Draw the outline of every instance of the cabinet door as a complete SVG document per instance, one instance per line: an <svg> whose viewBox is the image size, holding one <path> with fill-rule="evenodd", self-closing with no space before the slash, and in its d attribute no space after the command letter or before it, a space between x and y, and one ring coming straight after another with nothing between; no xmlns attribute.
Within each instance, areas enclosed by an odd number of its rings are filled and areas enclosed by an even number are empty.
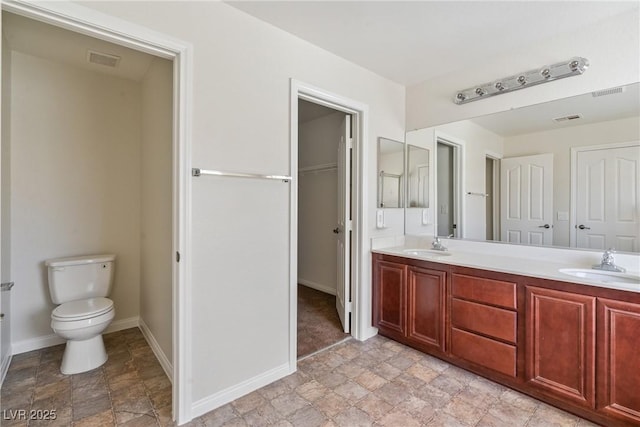
<svg viewBox="0 0 640 427"><path fill-rule="evenodd" d="M374 292L373 322L381 334L400 340L404 339L405 331L405 323L406 313L405 309L406 291L406 285L405 281L406 273L406 266L398 263L383 261L377 261L375 264L374 279Z"/></svg>
<svg viewBox="0 0 640 427"><path fill-rule="evenodd" d="M631 421L635 424L640 423L640 305L631 303L604 299L598 299L598 409L613 417Z"/></svg>
<svg viewBox="0 0 640 427"><path fill-rule="evenodd" d="M526 327L527 342L526 355L526 378L530 386L543 390L554 397L559 398L588 407L595 407L595 297L576 294L566 292L526 286L526 308L527 312Z"/></svg>
<svg viewBox="0 0 640 427"><path fill-rule="evenodd" d="M410 267L408 273L407 339L414 345L424 350L434 350L445 353L445 317L446 295L446 272L415 267Z"/></svg>

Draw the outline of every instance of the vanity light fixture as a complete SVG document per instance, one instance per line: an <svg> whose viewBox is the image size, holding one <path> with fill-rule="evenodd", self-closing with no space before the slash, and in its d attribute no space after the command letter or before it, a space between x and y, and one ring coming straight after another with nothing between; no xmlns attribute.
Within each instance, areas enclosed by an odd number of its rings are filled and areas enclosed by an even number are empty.
<svg viewBox="0 0 640 427"><path fill-rule="evenodd" d="M567 77L583 74L589 65L589 61L585 58L579 57L575 57L565 61L514 75L457 92L454 98L454 102L458 105L500 94L509 92L547 82Z"/></svg>

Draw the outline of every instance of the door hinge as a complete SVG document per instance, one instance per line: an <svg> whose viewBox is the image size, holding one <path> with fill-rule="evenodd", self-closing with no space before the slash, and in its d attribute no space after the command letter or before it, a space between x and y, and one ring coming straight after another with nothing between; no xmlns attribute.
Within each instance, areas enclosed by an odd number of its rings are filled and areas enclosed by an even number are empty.
<svg viewBox="0 0 640 427"><path fill-rule="evenodd" d="M352 220L348 220L345 225L346 225L347 230L345 231L352 231L353 227L353 222Z"/></svg>
<svg viewBox="0 0 640 427"><path fill-rule="evenodd" d="M181 257L180 252L176 251L176 262L180 262Z"/></svg>

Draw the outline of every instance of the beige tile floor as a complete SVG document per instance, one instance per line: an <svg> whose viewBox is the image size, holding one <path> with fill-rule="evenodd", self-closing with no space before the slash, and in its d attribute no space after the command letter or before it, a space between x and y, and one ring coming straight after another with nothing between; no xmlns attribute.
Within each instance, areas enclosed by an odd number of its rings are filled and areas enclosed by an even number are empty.
<svg viewBox="0 0 640 427"><path fill-rule="evenodd" d="M344 426L391 426L395 427L428 426L526 426L531 427L564 426L581 427L594 425L589 422L385 338L378 336L364 342L348 340L300 361L297 372L193 420L189 426ZM88 373L66 376L58 371L63 345L15 356L2 389L1 409L57 409L58 419L54 422L32 422L28 425L101 426L117 425L138 426L157 426L174 425L170 420L171 392L170 384L138 329L131 329L104 336L110 359L104 366ZM23 422L2 420L1 426L27 425Z"/></svg>
<svg viewBox="0 0 640 427"><path fill-rule="evenodd" d="M336 310L336 297L298 284L297 349L297 354L298 358L306 356L343 340L350 336L344 333L339 317Z"/></svg>

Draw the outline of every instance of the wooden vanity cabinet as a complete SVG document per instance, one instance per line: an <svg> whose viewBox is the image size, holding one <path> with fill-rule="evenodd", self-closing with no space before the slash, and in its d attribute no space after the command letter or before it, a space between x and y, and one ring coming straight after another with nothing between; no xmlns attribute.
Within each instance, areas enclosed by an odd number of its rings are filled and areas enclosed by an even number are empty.
<svg viewBox="0 0 640 427"><path fill-rule="evenodd" d="M518 333L518 287L516 282L503 277L499 279L492 273L460 268L453 268L451 276L451 344L450 351L452 356L475 364L479 367L488 369L512 378L518 377Z"/></svg>
<svg viewBox="0 0 640 427"><path fill-rule="evenodd" d="M406 313L407 283L406 275L407 267L404 263L382 260L380 256L374 255L373 284L373 325L378 328L380 334L403 342L406 334Z"/></svg>
<svg viewBox="0 0 640 427"><path fill-rule="evenodd" d="M554 397L591 408L595 408L595 333L596 319L595 315L596 297L568 292L531 286L526 286L526 334L527 338L526 353L526 379L528 385Z"/></svg>
<svg viewBox="0 0 640 427"><path fill-rule="evenodd" d="M445 353L446 349L445 339L446 335L446 272L422 267L408 266L407 317L407 329L406 333L407 343L423 351L441 353Z"/></svg>
<svg viewBox="0 0 640 427"><path fill-rule="evenodd" d="M377 327L380 334L429 353L444 353L446 349L446 295L447 271L430 268L428 262L414 261L407 263L400 258L396 261L393 257L374 254L373 285L373 325Z"/></svg>
<svg viewBox="0 0 640 427"><path fill-rule="evenodd" d="M597 347L598 371L597 406L599 411L612 418L627 421L636 425L640 425L640 303L634 303L602 298L598 298L597 305Z"/></svg>
<svg viewBox="0 0 640 427"><path fill-rule="evenodd" d="M608 426L640 426L640 293L528 277L379 254L373 254L373 323L381 334L418 349L600 424Z"/></svg>

